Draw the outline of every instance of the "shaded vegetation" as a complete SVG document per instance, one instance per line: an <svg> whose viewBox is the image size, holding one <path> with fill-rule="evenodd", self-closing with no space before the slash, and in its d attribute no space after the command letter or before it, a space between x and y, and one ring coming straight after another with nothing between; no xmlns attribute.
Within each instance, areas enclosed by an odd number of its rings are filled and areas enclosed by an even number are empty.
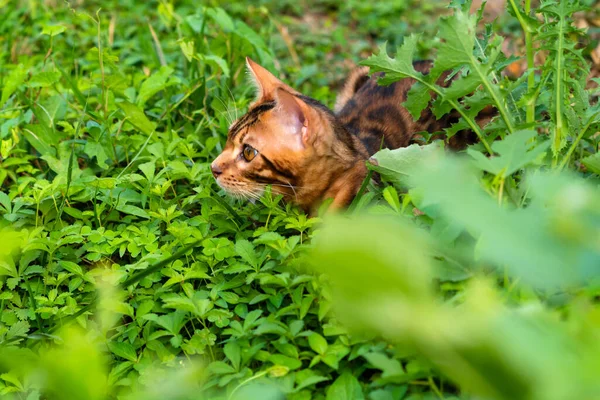
<svg viewBox="0 0 600 400"><path fill-rule="evenodd" d="M508 0L508 13L487 26L460 1L423 3L414 0L365 3L274 1L213 3L112 1L76 3L0 1L0 216L0 394L13 399L195 398L328 399L548 399L598 397L598 287L600 248L598 128L600 116L589 60L597 46L597 28L578 30L573 20L599 16L592 3L544 0L540 6ZM417 117L434 95L433 110L439 116L457 109L462 117L446 134L471 127L481 140L462 154L449 155L425 136L423 145L378 153L368 165L382 177L383 185L370 184L343 218L310 218L269 192L256 204L231 200L218 189L208 167L223 145L228 126L253 101L253 87L245 82L244 57L254 57L299 90L330 105L347 70L358 61L386 74L382 85L407 76L418 79L405 106ZM505 70L519 61L506 55L502 34L523 48L525 67L517 77ZM411 59L434 58L434 71L425 77L413 70ZM499 115L482 128L473 120L478 111L491 104ZM438 74L451 68L462 75L447 89L436 85Z"/></svg>

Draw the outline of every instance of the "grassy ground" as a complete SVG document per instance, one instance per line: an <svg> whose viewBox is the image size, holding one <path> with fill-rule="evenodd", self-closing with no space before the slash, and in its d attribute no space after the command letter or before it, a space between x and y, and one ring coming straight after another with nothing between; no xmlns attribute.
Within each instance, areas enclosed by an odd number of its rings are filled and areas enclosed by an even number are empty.
<svg viewBox="0 0 600 400"><path fill-rule="evenodd" d="M561 20L550 10L537 10L541 23L503 13L487 32L481 23L477 42L473 21L458 16L440 23L439 16L453 14L445 1L280 1L173 1L0 1L0 314L0 395L16 399L192 398L329 399L537 399L594 398L597 393L598 284L598 110L592 93L584 90L598 43L597 10L577 13L573 21L589 25L589 36L570 29L569 9ZM481 142L457 159L439 155L435 145L376 155L384 184L370 187L342 220L311 219L269 192L255 204L228 199L215 184L208 166L222 148L231 119L242 114L254 95L244 73L244 58L250 55L299 90L330 105L347 71L385 42L392 53L404 43L396 59L388 59L384 51L367 63L397 78L408 74L401 61L430 56L449 69L467 65L466 77L436 105L442 111L452 102L465 113L461 124L472 122L471 111L480 105L495 105L502 114L480 132L490 151ZM503 79L504 70L513 60L493 56L498 48L523 52L522 27L530 26L539 62L531 79ZM469 56L454 66L452 60L464 39ZM414 98L429 96L427 77L422 79ZM510 37L510 47L494 42L493 31ZM407 38L409 33L423 33L418 42Z"/></svg>

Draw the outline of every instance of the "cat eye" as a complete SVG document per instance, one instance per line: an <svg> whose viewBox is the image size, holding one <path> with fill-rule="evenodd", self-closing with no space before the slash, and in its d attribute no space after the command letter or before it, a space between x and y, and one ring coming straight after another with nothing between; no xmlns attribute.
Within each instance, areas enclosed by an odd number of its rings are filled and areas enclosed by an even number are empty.
<svg viewBox="0 0 600 400"><path fill-rule="evenodd" d="M248 145L245 145L242 153L245 160L248 162L252 161L256 156L258 154L258 150L254 149L254 148Z"/></svg>

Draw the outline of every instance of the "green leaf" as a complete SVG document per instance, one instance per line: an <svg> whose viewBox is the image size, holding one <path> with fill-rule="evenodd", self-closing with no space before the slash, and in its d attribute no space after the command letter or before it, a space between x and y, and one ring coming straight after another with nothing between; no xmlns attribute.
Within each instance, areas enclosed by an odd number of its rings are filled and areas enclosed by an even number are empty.
<svg viewBox="0 0 600 400"><path fill-rule="evenodd" d="M216 23L220 25L222 29L226 32L230 32L234 31L235 27L232 18L228 15L226 11L218 7L210 8L206 10L207 15L213 19Z"/></svg>
<svg viewBox="0 0 600 400"><path fill-rule="evenodd" d="M596 174L596 175L600 175L600 153L596 153L592 155L581 159L581 163L586 166L588 170Z"/></svg>
<svg viewBox="0 0 600 400"><path fill-rule="evenodd" d="M240 347L237 343L233 342L228 342L224 347L224 351L225 355L230 361L235 369L239 370L240 366L241 356L241 351Z"/></svg>
<svg viewBox="0 0 600 400"><path fill-rule="evenodd" d="M91 158L95 157L98 164L102 169L107 169L108 165L106 162L109 158L104 149L103 145L99 143L94 141L88 140L84 148L85 153Z"/></svg>
<svg viewBox="0 0 600 400"><path fill-rule="evenodd" d="M229 77L230 75L230 69L226 61L221 57L215 55L197 54L197 57L202 60L217 67L218 69L222 71L224 76Z"/></svg>
<svg viewBox="0 0 600 400"><path fill-rule="evenodd" d="M62 25L45 25L42 31L42 34L48 35L52 37L56 36L62 33L66 30L66 27Z"/></svg>
<svg viewBox="0 0 600 400"><path fill-rule="evenodd" d="M398 360L388 358L385 354L379 353L368 353L363 356L368 362L376 368L381 370L383 372L382 377L385 378L393 376L404 375L404 371L401 364Z"/></svg>
<svg viewBox="0 0 600 400"><path fill-rule="evenodd" d="M236 371L233 367L226 363L222 361L215 361L211 363L210 363L208 367L208 370L212 373L217 375L221 375L235 373Z"/></svg>
<svg viewBox="0 0 600 400"><path fill-rule="evenodd" d="M11 205L11 201L8 195L5 193L1 191L0 192L0 205L3 206L6 212L10 213L12 209Z"/></svg>
<svg viewBox="0 0 600 400"><path fill-rule="evenodd" d="M403 44L398 50L395 58L393 59L388 56L386 48L386 44L381 44L378 55L373 55L359 64L371 67L372 72L385 72L385 76L378 79L380 84L389 84L403 78L423 78L422 74L416 71L413 64L414 55L416 51L419 36L412 35L405 40ZM416 112L417 109L412 110Z"/></svg>
<svg viewBox="0 0 600 400"><path fill-rule="evenodd" d="M471 15L458 11L453 15L448 17L442 18L438 21L439 32L438 37L443 38L438 46L438 53L431 72L432 76L437 77L444 72L465 64L470 64L473 59L473 51L475 43L476 23L476 14Z"/></svg>
<svg viewBox="0 0 600 400"><path fill-rule="evenodd" d="M245 261L253 267L257 268L258 264L258 260L254 248L253 244L247 240L238 240L235 245L235 250L237 254Z"/></svg>
<svg viewBox="0 0 600 400"><path fill-rule="evenodd" d="M140 108L133 104L126 101L123 101L116 104L123 110L123 111L127 119L127 121L144 133L148 135L152 134L156 128L156 123L150 122L144 113Z"/></svg>
<svg viewBox="0 0 600 400"><path fill-rule="evenodd" d="M165 89L167 85L167 81L169 77L173 74L174 70L167 66L162 66L160 69L145 80L142 85L137 99L137 105L142 108L143 108L147 100L160 91Z"/></svg>
<svg viewBox="0 0 600 400"><path fill-rule="evenodd" d="M19 321L12 325L11 325L7 333L6 334L6 339L10 339L18 337L25 337L29 331L30 327L29 323L26 321Z"/></svg>
<svg viewBox="0 0 600 400"><path fill-rule="evenodd" d="M22 64L18 64L20 65L14 67L10 73L3 82L4 86L2 90L2 96L0 102L0 107L4 105L8 100L13 93L19 88L24 81L27 75L28 71Z"/></svg>
<svg viewBox="0 0 600 400"><path fill-rule="evenodd" d="M414 175L416 169L423 158L440 152L439 144L435 143L425 146L421 146L414 144L407 147L392 150L388 149L383 149L378 152L369 160L370 164L369 167L392 181L400 186L405 186L410 176Z"/></svg>
<svg viewBox="0 0 600 400"><path fill-rule="evenodd" d="M77 264L73 262L60 260L62 261L59 261L59 265L66 270L78 276L83 276L83 269Z"/></svg>
<svg viewBox="0 0 600 400"><path fill-rule="evenodd" d="M120 357L133 362L137 362L137 355L135 350L131 344L124 342L117 342L112 340L107 342L107 346L112 353Z"/></svg>
<svg viewBox="0 0 600 400"><path fill-rule="evenodd" d="M33 75L31 79L29 80L28 85L33 88L42 87L48 87L53 85L58 82L61 75L59 71L56 70L54 71L41 72Z"/></svg>
<svg viewBox="0 0 600 400"><path fill-rule="evenodd" d="M46 133L43 127L39 125L28 125L22 130L23 134L28 142L43 156L49 155L55 157L56 155L56 151L46 139Z"/></svg>
<svg viewBox="0 0 600 400"><path fill-rule="evenodd" d="M523 130L507 136L503 141L496 141L492 144L492 148L499 156L487 157L480 152L472 149L467 150L468 154L475 159L475 165L479 168L495 175L508 176L512 175L516 171L537 160L544 154L550 145L549 140L538 144L532 140L537 136L537 132L530 130Z"/></svg>
<svg viewBox="0 0 600 400"><path fill-rule="evenodd" d="M317 354L321 355L325 354L328 348L328 344L326 340L320 334L313 332L308 337L308 341L310 346Z"/></svg>
<svg viewBox="0 0 600 400"><path fill-rule="evenodd" d="M280 354L274 354L269 356L268 360L274 364L284 366L292 370L298 369L302 366L302 362L299 360Z"/></svg>
<svg viewBox="0 0 600 400"><path fill-rule="evenodd" d="M136 206L130 205L121 205L116 207L117 210L126 214L134 215L143 218L149 219L150 217L148 213L144 210Z"/></svg>
<svg viewBox="0 0 600 400"><path fill-rule="evenodd" d="M342 375L337 378L331 386L327 389L326 400L364 400L365 398L361 387L357 379L349 371L345 371Z"/></svg>

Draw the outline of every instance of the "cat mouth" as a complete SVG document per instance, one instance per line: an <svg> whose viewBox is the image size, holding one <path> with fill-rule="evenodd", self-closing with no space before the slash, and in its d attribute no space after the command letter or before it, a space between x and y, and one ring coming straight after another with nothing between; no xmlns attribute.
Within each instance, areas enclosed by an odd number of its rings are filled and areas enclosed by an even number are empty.
<svg viewBox="0 0 600 400"><path fill-rule="evenodd" d="M264 189L260 187L253 187L249 184L238 182L233 182L226 180L216 179L218 186L222 188L228 195L235 198L240 199L248 200L254 203L257 200L263 195Z"/></svg>

